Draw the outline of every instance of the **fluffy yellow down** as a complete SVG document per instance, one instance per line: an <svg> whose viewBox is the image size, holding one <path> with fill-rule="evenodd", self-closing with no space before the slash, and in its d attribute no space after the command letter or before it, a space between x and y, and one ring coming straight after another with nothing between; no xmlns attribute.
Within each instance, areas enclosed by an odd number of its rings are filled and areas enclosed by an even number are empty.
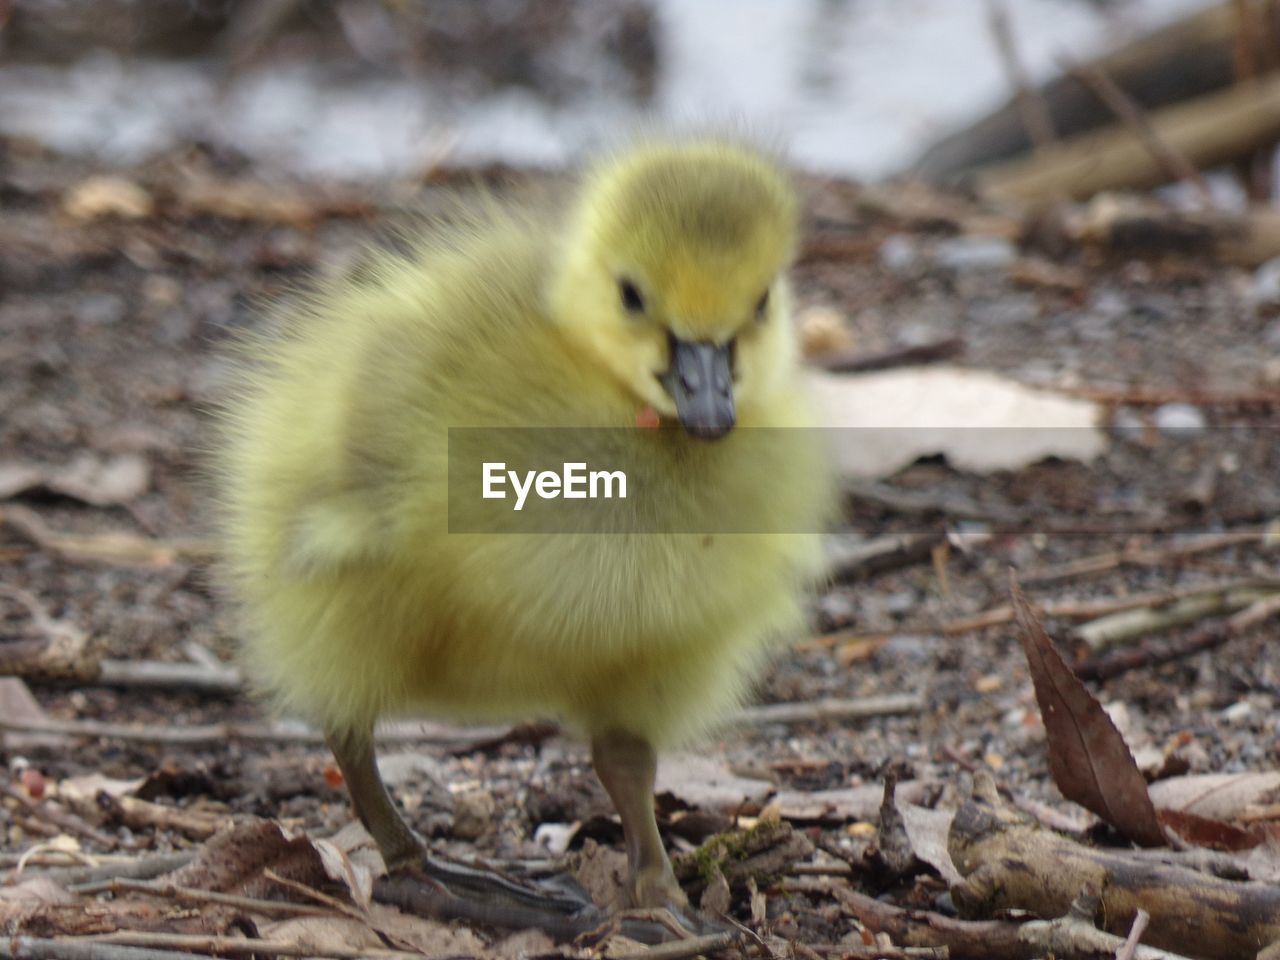
<svg viewBox="0 0 1280 960"><path fill-rule="evenodd" d="M371 273L322 288L289 313L282 331L243 344L239 378L223 413L216 468L226 578L243 611L248 674L285 707L336 731L364 728L386 714L418 713L472 720L557 716L589 734L620 728L662 745L696 734L740 700L772 642L801 626L798 592L820 572L819 531L835 502L821 441L814 430L773 430L766 457L742 432L755 427L805 427L811 422L798 380L784 271L794 245L795 198L772 162L733 143L699 141L644 145L598 164L563 214L490 203L463 223L428 228L410 255L381 254ZM791 533L450 534L446 517L448 434L449 426L626 428L638 446L629 453L672 492L662 503L665 529L695 529L709 498L747 529L783 529ZM647 406L674 413L654 376L665 368L667 332L736 339L738 426L727 438L707 444L674 429L636 430L636 412ZM628 316L617 301L620 270L644 282L649 316Z"/></svg>

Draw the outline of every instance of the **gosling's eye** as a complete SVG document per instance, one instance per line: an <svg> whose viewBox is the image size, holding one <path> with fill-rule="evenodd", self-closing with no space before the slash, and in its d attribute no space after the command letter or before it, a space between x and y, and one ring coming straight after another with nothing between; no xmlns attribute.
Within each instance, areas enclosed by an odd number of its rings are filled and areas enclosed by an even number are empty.
<svg viewBox="0 0 1280 960"><path fill-rule="evenodd" d="M755 306L755 316L757 320L763 320L767 311L769 303L769 292L767 289L760 297Z"/></svg>
<svg viewBox="0 0 1280 960"><path fill-rule="evenodd" d="M628 279L624 278L618 282L621 302L626 310L630 313L638 315L643 313L645 309L644 298L634 283Z"/></svg>

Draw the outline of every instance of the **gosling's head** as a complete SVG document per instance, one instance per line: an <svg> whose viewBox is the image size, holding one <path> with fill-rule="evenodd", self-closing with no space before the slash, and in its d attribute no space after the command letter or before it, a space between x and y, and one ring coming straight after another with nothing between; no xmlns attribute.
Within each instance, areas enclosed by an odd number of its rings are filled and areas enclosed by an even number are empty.
<svg viewBox="0 0 1280 960"><path fill-rule="evenodd" d="M763 402L794 361L783 273L792 256L796 230L796 200L783 173L767 158L733 144L710 141L643 147L600 164L585 180L551 287L551 309L569 338L612 373L640 410L649 405L666 418L677 418L689 435L707 440L725 436L753 403Z"/></svg>

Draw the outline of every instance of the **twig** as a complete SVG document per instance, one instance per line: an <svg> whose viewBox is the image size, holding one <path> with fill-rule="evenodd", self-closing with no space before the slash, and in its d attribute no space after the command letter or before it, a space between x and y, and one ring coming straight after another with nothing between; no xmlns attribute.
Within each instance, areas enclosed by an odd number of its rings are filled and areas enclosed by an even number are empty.
<svg viewBox="0 0 1280 960"><path fill-rule="evenodd" d="M1143 145L1157 163L1161 165L1171 179L1185 182L1195 190L1201 203L1209 209L1214 205L1211 193L1196 167L1183 154L1162 138L1139 107L1126 92L1097 65L1078 64L1064 58L1060 62L1064 69L1091 90L1117 117Z"/></svg>
<svg viewBox="0 0 1280 960"><path fill-rule="evenodd" d="M644 950L618 955L618 960L684 960L704 954L714 953L731 947L739 941L739 936L731 931L701 936L693 937L651 947Z"/></svg>
<svg viewBox="0 0 1280 960"><path fill-rule="evenodd" d="M105 659L100 661L98 675L95 682L102 685L134 688L188 689L209 694L228 695L242 692L244 685L240 670L224 664L120 660Z"/></svg>
<svg viewBox="0 0 1280 960"><path fill-rule="evenodd" d="M99 659L88 634L69 620L54 618L36 596L23 589L0 584L0 597L6 597L24 606L41 640L8 642L0 648L0 675L85 684L95 683L112 686L154 688L188 688L208 693L229 694L240 692L243 684L239 671L208 657L197 663Z"/></svg>
<svg viewBox="0 0 1280 960"><path fill-rule="evenodd" d="M0 675L45 678L87 683L96 675L97 667L94 656L89 647L87 634L70 621L55 619L34 595L18 587L0 585L0 595L15 601L24 607L41 639L6 643L0 649Z"/></svg>
<svg viewBox="0 0 1280 960"><path fill-rule="evenodd" d="M1142 936L1150 922L1150 915L1144 910L1138 909L1129 933L1124 943L1116 955L1116 960L1134 960L1135 955Z"/></svg>
<svg viewBox="0 0 1280 960"><path fill-rule="evenodd" d="M1154 633L1196 622L1214 614L1232 613L1278 595L1275 590L1244 589L1201 594L1185 598L1163 608L1141 608L1110 614L1079 625L1072 632L1073 637L1083 643L1094 654L1102 653L1109 648Z"/></svg>
<svg viewBox="0 0 1280 960"><path fill-rule="evenodd" d="M1080 559L1057 566L1019 573L1019 580L1024 586L1032 584L1045 585L1076 577L1106 572L1125 566L1155 566L1248 543L1264 543L1269 535L1266 529L1254 529L1202 535L1162 548L1140 548L1132 547Z"/></svg>
<svg viewBox="0 0 1280 960"><path fill-rule="evenodd" d="M28 720L0 716L0 730L92 737L153 744L208 744L235 740L253 742L323 744L326 740L320 731L294 723L260 724L219 723L183 727L112 723L92 721ZM408 723L378 728L374 738L381 743L436 743L453 747L477 741L488 742L498 735L498 728L478 728L471 730L440 725Z"/></svg>
<svg viewBox="0 0 1280 960"><path fill-rule="evenodd" d="M1109 598L1087 601L1076 600L1035 602L1030 605L1038 616L1045 619L1089 619L1113 613L1144 607L1156 607L1178 598L1169 591L1138 594L1128 597ZM1001 604L978 613L944 622L941 626L942 633L947 636L955 636L1013 622L1014 613L1010 604Z"/></svg>
<svg viewBox="0 0 1280 960"><path fill-rule="evenodd" d="M1280 578L1242 578L1233 580L1197 586L1139 593L1124 597L1109 597L1086 600L1045 601L1031 604L1037 615L1045 619L1078 620L1089 620L1140 608L1160 609L1185 598L1249 589L1280 589ZM944 635L953 636L1012 622L1015 616L1011 605L1002 604L973 615L944 622L940 627ZM817 638L807 642L813 644L826 638Z"/></svg>
<svg viewBox="0 0 1280 960"><path fill-rule="evenodd" d="M0 793L14 800L32 816L63 830L77 834L109 849L115 849L123 845L121 841L92 826L71 812L62 810L47 803L33 800L11 784L0 782Z"/></svg>
<svg viewBox="0 0 1280 960"><path fill-rule="evenodd" d="M1023 125L1032 144L1037 148L1044 148L1056 142L1058 138L1053 123L1051 113L1045 100L1032 86L1017 51L1011 22L1006 5L996 0L989 0L988 7L989 25L1008 81L1013 89L1015 101Z"/></svg>
<svg viewBox="0 0 1280 960"><path fill-rule="evenodd" d="M287 941L140 931L118 931L98 936L69 939L61 942L167 948L205 954L256 955L276 954L281 956L300 957L324 956L344 960L358 960L363 957L395 958L399 960L421 960L421 954L365 947L355 948L336 943L310 944Z"/></svg>
<svg viewBox="0 0 1280 960"><path fill-rule="evenodd" d="M1025 922L959 920L926 911L906 910L846 888L835 890L836 897L848 911L871 931L888 933L899 945L947 947L952 960L1030 960L1048 955L1065 956L1101 956L1115 953L1122 944L1121 938L1099 931L1090 924L1069 914L1056 920ZM1183 956L1147 947L1138 947L1134 960L1189 960Z"/></svg>
<svg viewBox="0 0 1280 960"><path fill-rule="evenodd" d="M833 720L848 720L915 713L922 711L926 705L923 696L918 694L891 694L882 696L853 699L822 699L805 703L784 703L754 706L743 709L737 717L740 722L749 724L800 723Z"/></svg>
<svg viewBox="0 0 1280 960"><path fill-rule="evenodd" d="M932 342L899 348L878 353L848 352L836 352L816 355L808 361L811 365L834 373L861 373L879 371L905 366L919 365L950 359L963 353L966 348L965 340L958 337L950 337Z"/></svg>
<svg viewBox="0 0 1280 960"><path fill-rule="evenodd" d="M0 509L0 523L6 524L36 545L70 560L115 563L156 567L169 566L181 560L206 560L214 554L212 545L204 541L190 540L156 541L122 532L111 532L92 535L69 534L52 530L36 512L20 505L7 505Z"/></svg>
<svg viewBox="0 0 1280 960"><path fill-rule="evenodd" d="M860 544L846 555L837 559L832 566L831 577L835 582L844 583L860 581L888 571L927 562L931 559L933 548L946 540L946 531L940 530L931 533L892 535L882 537Z"/></svg>
<svg viewBox="0 0 1280 960"><path fill-rule="evenodd" d="M162 854L138 859L110 860L102 858L98 866L88 867L54 868L31 872L28 876L47 876L55 879L74 892L81 886L115 878L146 879L165 874L184 866L194 858L194 851L173 854Z"/></svg>
<svg viewBox="0 0 1280 960"><path fill-rule="evenodd" d="M1273 388L1231 392L1224 391L1143 386L1117 386L1098 384L1078 384L1062 383L1054 386L1054 391L1104 404L1121 406L1154 407L1172 403L1187 403L1195 406L1261 410L1271 410L1280 405L1280 392Z"/></svg>
<svg viewBox="0 0 1280 960"><path fill-rule="evenodd" d="M843 484L843 492L852 499L873 503L898 513L931 516L943 516L958 520L977 520L1024 528L1028 522L1027 517L1009 509L984 505L961 495L903 490L881 482L858 480L846 480Z"/></svg>
<svg viewBox="0 0 1280 960"><path fill-rule="evenodd" d="M76 887L75 892L86 896L107 892L115 894L132 892L192 903L215 903L268 915L303 916L327 916L332 912L324 907L285 901L261 899L162 883L117 878Z"/></svg>
<svg viewBox="0 0 1280 960"><path fill-rule="evenodd" d="M130 796L113 797L100 792L95 802L105 810L108 817L134 830L149 829L172 831L188 838L196 840L206 840L231 823L231 815L192 810L164 805Z"/></svg>
<svg viewBox="0 0 1280 960"><path fill-rule="evenodd" d="M151 949L103 943L23 937L0 938L0 960L190 960L191 954L184 951Z"/></svg>
<svg viewBox="0 0 1280 960"><path fill-rule="evenodd" d="M313 899L325 907L312 907L321 910L326 907L368 924L369 920L368 913L357 908L325 893L298 881L283 877L270 868L264 868L263 873L264 878L286 888L302 894Z"/></svg>
<svg viewBox="0 0 1280 960"><path fill-rule="evenodd" d="M1072 670L1081 680L1104 680L1135 669L1145 668L1185 658L1222 645L1280 613L1280 597L1272 596L1262 600L1224 620L1210 625L1171 645L1158 649L1144 646L1086 659L1075 665Z"/></svg>

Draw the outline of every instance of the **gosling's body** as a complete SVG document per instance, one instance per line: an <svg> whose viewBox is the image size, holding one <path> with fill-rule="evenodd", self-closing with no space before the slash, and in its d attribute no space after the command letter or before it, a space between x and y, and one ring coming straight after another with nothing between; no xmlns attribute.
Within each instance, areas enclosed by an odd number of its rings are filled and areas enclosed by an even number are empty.
<svg viewBox="0 0 1280 960"><path fill-rule="evenodd" d="M771 643L800 623L797 593L820 570L817 535L833 499L817 437L805 430L770 432L768 461L738 433L707 443L673 428L638 430L637 412L651 405L673 422L676 411L656 380L668 335L716 337L697 325L733 312L741 382L736 427L806 427L810 422L793 361L785 281L775 277L787 257L791 238L757 238L752 269L769 292L763 317L749 317L760 284L733 293L732 309L705 283L720 268L716 216L690 226L710 268L688 268L686 247L656 248L678 210L638 247L647 269L646 311L658 315L658 285L678 319L662 320L651 333L602 319L617 312L616 272L634 267L603 263L590 247L613 251L607 217L587 187L587 200L564 215L494 209L464 225L438 229L409 257L384 256L371 280L324 289L277 337L252 343L242 388L229 406L221 463L227 567L246 614L250 673L289 708L322 722L333 739L363 742L376 719L390 713L422 712L468 720L559 715L601 745L618 736L651 749L695 734L736 702ZM785 530L789 533L466 534L448 532L448 428L461 427L614 427L606 444L635 441L627 459L669 490L648 529L697 530L708 498L742 519L741 529ZM701 144L642 149L595 176L595 192L607 199L631 167L668 165L676 178L729 162L745 177L773 176L766 162L733 146ZM628 501L616 501L620 529L627 529ZM716 183L679 188L715 193Z"/></svg>

